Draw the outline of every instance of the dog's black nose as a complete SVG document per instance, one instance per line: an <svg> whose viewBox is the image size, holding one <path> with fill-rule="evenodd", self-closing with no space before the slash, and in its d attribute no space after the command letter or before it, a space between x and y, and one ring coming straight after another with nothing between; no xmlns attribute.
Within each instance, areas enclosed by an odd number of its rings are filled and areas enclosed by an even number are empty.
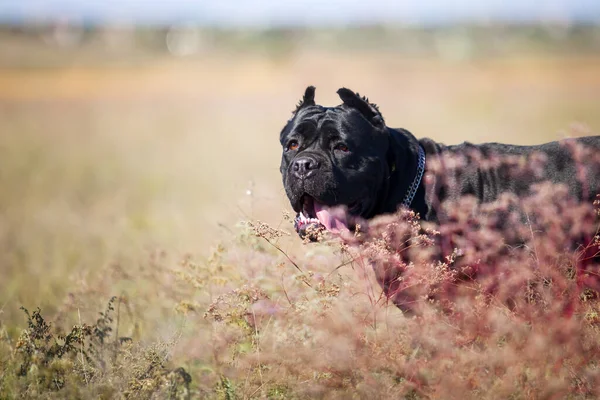
<svg viewBox="0 0 600 400"><path fill-rule="evenodd" d="M310 176L320 167L320 163L312 157L308 156L302 156L294 160L292 167L294 175L299 178L306 178Z"/></svg>

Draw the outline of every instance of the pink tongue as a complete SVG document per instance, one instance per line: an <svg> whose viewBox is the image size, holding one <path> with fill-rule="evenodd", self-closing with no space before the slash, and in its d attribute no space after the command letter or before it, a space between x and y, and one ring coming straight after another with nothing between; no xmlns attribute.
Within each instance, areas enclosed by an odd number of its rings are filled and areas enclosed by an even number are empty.
<svg viewBox="0 0 600 400"><path fill-rule="evenodd" d="M329 231L336 233L343 231L347 231L348 229L346 221L345 212L340 208L336 210L334 209L330 209L326 206L315 201L314 202L314 210L316 215L319 220L325 227Z"/></svg>

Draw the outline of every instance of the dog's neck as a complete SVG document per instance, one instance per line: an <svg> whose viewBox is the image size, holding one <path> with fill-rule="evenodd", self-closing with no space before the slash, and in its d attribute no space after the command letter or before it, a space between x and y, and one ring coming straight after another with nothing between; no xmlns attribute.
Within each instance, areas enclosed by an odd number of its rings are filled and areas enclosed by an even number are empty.
<svg viewBox="0 0 600 400"><path fill-rule="evenodd" d="M419 162L419 157L420 145L416 138L408 131L401 129L386 128L390 143L386 160L387 164L387 170L380 188L378 195L379 203L374 206L367 218L384 213L394 213L403 202L414 181L418 180L415 190L411 197L411 204L414 204L419 196L422 184L421 178L417 177ZM420 212L417 208L415 211Z"/></svg>

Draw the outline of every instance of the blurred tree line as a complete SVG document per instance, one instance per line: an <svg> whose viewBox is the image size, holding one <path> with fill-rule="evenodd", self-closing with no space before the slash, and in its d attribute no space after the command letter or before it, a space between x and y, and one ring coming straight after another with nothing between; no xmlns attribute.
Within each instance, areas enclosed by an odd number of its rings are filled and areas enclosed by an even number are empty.
<svg viewBox="0 0 600 400"><path fill-rule="evenodd" d="M23 67L37 65L58 65L69 60L69 54L77 53L79 62L108 63L116 61L143 61L156 56L201 57L218 52L235 53L261 53L267 56L284 58L298 50L321 50L333 52L364 51L389 52L408 57L437 57L454 61L459 61L482 57L500 57L516 53L553 54L565 55L597 52L600 48L600 26L591 25L551 24L526 25L520 24L478 24L430 27L403 25L356 26L341 28L275 28L233 29L204 27L196 25L150 26L121 25L115 26L97 26L58 22L53 24L42 24L0 25L0 66ZM38 58L29 57L34 52ZM61 50L53 56L57 49Z"/></svg>

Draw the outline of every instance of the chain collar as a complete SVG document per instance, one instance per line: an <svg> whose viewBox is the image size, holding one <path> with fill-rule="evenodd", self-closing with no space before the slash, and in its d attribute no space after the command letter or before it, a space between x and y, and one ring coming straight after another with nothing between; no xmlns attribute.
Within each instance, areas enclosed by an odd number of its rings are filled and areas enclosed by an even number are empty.
<svg viewBox="0 0 600 400"><path fill-rule="evenodd" d="M425 167L425 153L421 145L419 145L419 156L417 170L416 175L412 183L409 187L402 202L403 206L410 207L421 181L424 173Z"/></svg>

